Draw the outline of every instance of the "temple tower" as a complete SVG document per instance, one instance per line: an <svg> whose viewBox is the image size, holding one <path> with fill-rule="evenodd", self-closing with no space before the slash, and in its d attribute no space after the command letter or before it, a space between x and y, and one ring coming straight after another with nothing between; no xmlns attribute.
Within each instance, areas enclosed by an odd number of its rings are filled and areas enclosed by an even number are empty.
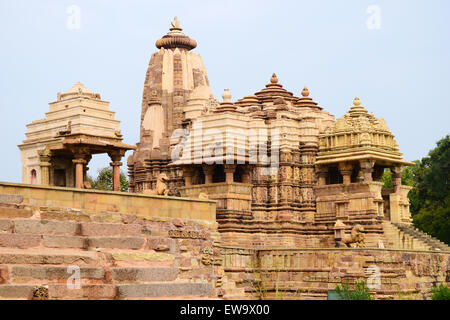
<svg viewBox="0 0 450 320"><path fill-rule="evenodd" d="M142 102L140 129L140 140L137 144L137 150L128 159L130 182L130 191L139 192L152 187L159 173L164 172L171 178L170 184L171 194L177 194L176 188L182 185L181 172L175 168L168 169L166 165L171 161L170 139L175 130L189 127L192 121L211 105L215 103L215 98L210 89L206 71L200 55L190 51L197 46L196 41L185 35L182 31L179 20L175 17L171 24L170 31L155 43L159 51L153 54L150 60L145 79Z"/></svg>

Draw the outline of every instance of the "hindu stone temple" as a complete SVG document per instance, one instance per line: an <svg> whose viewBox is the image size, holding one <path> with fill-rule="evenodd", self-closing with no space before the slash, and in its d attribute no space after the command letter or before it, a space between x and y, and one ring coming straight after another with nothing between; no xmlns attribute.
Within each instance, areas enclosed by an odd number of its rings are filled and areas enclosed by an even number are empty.
<svg viewBox="0 0 450 320"><path fill-rule="evenodd" d="M450 247L413 227L407 194L411 188L401 184L402 168L413 164L403 159L393 135L383 118L375 117L357 96L345 109L347 113L337 119L317 103L306 86L297 94L287 90L275 73L262 80L260 91L233 101L230 90L224 89L220 103L211 91L205 67L199 54L194 52L197 42L185 34L176 17L168 33L156 42L157 52L152 54L145 77L141 109L139 141L134 145L123 144L118 122L106 101L79 83L52 102L44 119L27 124L26 140L20 145L23 184L0 182L0 299L216 299L261 299L280 298L309 299L330 299L337 284L365 279L375 299L429 299L432 286L450 282ZM87 167L92 154L108 153L113 169L113 191L92 190L86 180ZM128 150L134 152L127 158L130 192L118 192L120 160ZM79 287L67 287L68 271L78 268L81 276ZM393 173L393 189L384 189L380 179L387 168Z"/></svg>
<svg viewBox="0 0 450 320"><path fill-rule="evenodd" d="M87 166L93 154L106 153L111 157L114 176L114 190L119 190L120 161L127 150L131 150L136 147L122 143L122 136L119 126L120 121L114 119L114 112L109 110L109 102L100 99L100 94L94 93L85 87L82 83L78 82L64 94L58 93L56 101L49 103L50 109L45 118L31 123L27 125L26 139L19 147L21 151L22 165L22 182L24 183L83 188L86 181Z"/></svg>
<svg viewBox="0 0 450 320"><path fill-rule="evenodd" d="M392 247L400 245L386 235L393 223L411 224L407 195L409 188L401 185L402 167L412 164L403 160L397 143L383 118L377 118L366 110L359 98L355 98L347 113L337 120L314 101L306 86L298 96L285 89L274 73L262 90L232 102L230 90L226 89L222 96L224 102L218 102L211 92L205 68L199 55L192 52L198 43L183 33L178 20L174 20L170 32L155 43L159 51L152 55L146 75L142 100L141 123L141 136L136 149L128 161L131 192L142 192L155 186L158 176L163 173L169 178L168 185L170 195L197 198L203 193L217 202L217 219L223 245L241 245L249 248L269 246L300 248L335 247L337 234L342 229L349 231L358 224L364 229L365 247ZM394 190L382 190L383 183L379 181L386 167L394 172Z"/></svg>

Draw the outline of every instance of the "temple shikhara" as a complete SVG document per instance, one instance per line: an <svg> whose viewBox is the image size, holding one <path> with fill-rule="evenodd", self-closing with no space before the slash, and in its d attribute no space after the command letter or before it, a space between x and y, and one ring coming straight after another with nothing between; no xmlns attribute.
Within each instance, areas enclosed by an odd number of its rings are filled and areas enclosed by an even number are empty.
<svg viewBox="0 0 450 320"><path fill-rule="evenodd" d="M394 136L384 119L371 113L377 106L366 106L358 96L342 109L348 111L336 120L306 87L297 94L282 86L282 80L268 70L267 84L258 92L233 100L230 90L225 89L220 100L214 97L202 58L194 50L198 43L185 34L175 17L168 33L155 42L157 50L151 57L145 77L141 109L139 141L134 145L124 144L119 125L107 102L78 82L64 94L58 93L44 119L27 124L26 140L19 145L22 162L22 184L0 183L0 297L40 299L101 299L192 298L257 299L276 298L280 289L286 297L305 299L327 299L338 284L364 278L376 299L429 298L431 286L450 281L448 246L413 227L407 194L411 188L401 184L402 168L413 164L404 160ZM113 191L92 190L86 178L89 160L96 153L108 153L113 171ZM71 290L65 288L63 270L72 264L82 269L81 287ZM129 192L119 192L120 161L128 150ZM385 189L380 179L387 168L393 173L393 189Z"/></svg>

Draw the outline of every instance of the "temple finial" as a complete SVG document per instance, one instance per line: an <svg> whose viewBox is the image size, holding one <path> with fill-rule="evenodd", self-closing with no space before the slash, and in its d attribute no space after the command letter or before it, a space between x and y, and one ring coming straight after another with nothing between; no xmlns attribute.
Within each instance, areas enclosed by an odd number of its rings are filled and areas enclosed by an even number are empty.
<svg viewBox="0 0 450 320"><path fill-rule="evenodd" d="M229 90L230 89L224 89L224 91L222 95L223 101L224 102L231 102L231 98L232 96Z"/></svg>
<svg viewBox="0 0 450 320"><path fill-rule="evenodd" d="M360 101L359 97L355 97L354 101L353 102L354 106L360 106L361 104L361 99Z"/></svg>
<svg viewBox="0 0 450 320"><path fill-rule="evenodd" d="M172 27L172 29L181 29L180 26L180 22L177 17L178 16L175 16L171 23Z"/></svg>
<svg viewBox="0 0 450 320"><path fill-rule="evenodd" d="M278 79L275 73L274 72L270 80L272 84L274 84L278 83Z"/></svg>
<svg viewBox="0 0 450 320"><path fill-rule="evenodd" d="M303 97L308 97L309 95L309 91L307 87L305 86L302 91L301 93Z"/></svg>

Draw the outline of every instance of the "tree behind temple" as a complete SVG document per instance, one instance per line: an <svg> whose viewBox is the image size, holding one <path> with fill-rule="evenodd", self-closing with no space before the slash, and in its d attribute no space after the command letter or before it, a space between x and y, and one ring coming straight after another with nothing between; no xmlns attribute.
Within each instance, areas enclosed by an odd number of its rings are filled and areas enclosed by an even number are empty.
<svg viewBox="0 0 450 320"><path fill-rule="evenodd" d="M411 211L413 215L414 225L424 231L449 244L450 244L450 137L448 134L446 137L437 142L437 147L433 149L429 152L429 156L422 159L419 167L414 177L414 186L409 195L411 202ZM417 202L413 206L413 201Z"/></svg>
<svg viewBox="0 0 450 320"><path fill-rule="evenodd" d="M104 167L98 171L98 176L94 179L88 175L88 180L89 180L93 189L100 190L106 190L113 191L113 172L111 167ZM120 175L120 190L123 192L128 192L129 183L124 173L121 170Z"/></svg>

